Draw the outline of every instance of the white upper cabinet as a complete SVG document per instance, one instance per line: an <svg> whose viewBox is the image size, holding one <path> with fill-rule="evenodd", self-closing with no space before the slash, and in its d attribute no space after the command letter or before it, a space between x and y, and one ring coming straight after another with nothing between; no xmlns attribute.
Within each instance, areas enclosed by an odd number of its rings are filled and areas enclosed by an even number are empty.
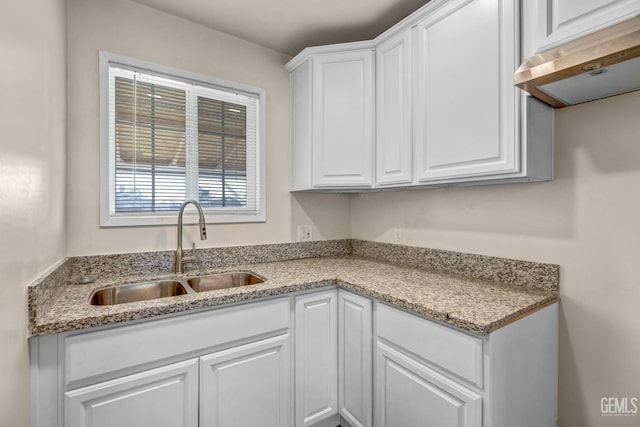
<svg viewBox="0 0 640 427"><path fill-rule="evenodd" d="M569 41L607 27L624 20L640 15L640 1L636 0L527 0L522 3L525 10L527 28L531 24L532 50L524 53L526 57L552 48Z"/></svg>
<svg viewBox="0 0 640 427"><path fill-rule="evenodd" d="M433 0L373 41L307 48L287 64L291 79L291 190L348 190L365 191L378 188L484 183L541 181L553 179L553 109L532 99L514 85L513 75L525 54L533 50L532 29L539 24L520 19L522 13L541 13L541 6L548 1L476 0ZM575 8L584 7L580 1Z"/></svg>
<svg viewBox="0 0 640 427"><path fill-rule="evenodd" d="M313 115L312 108L312 59L308 59L290 72L290 191L307 190L312 188L312 156L311 152L312 146L312 119Z"/></svg>
<svg viewBox="0 0 640 427"><path fill-rule="evenodd" d="M357 49L348 51L327 53L316 55L307 63L292 72L291 82L292 140L292 190L301 190L315 188L329 188L372 187L373 180L373 49Z"/></svg>
<svg viewBox="0 0 640 427"><path fill-rule="evenodd" d="M514 87L512 79L514 68L519 60L516 56L517 14L513 1L505 0L451 0L420 22L414 30L417 60L414 82L417 94L415 105L415 159L418 182L445 180L456 178L519 171L520 164L517 157L520 143L516 110L519 89Z"/></svg>
<svg viewBox="0 0 640 427"><path fill-rule="evenodd" d="M397 184L406 184L412 182L412 120L411 31L406 30L377 45L376 51L376 185L383 186Z"/></svg>

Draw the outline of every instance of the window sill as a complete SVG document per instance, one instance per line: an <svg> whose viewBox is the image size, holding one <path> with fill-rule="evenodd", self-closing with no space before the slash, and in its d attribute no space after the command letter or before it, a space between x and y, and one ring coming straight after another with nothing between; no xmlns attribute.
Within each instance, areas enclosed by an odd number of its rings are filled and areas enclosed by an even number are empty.
<svg viewBox="0 0 640 427"><path fill-rule="evenodd" d="M118 227L153 226L158 226L177 225L178 217L177 211L169 214L151 215L112 215L105 218L101 218L101 228ZM206 224L248 223L261 222L266 222L266 216L264 212L254 213L229 213L225 214L205 212ZM188 225L193 224L198 224L198 215L193 213L185 213L183 219L183 223Z"/></svg>

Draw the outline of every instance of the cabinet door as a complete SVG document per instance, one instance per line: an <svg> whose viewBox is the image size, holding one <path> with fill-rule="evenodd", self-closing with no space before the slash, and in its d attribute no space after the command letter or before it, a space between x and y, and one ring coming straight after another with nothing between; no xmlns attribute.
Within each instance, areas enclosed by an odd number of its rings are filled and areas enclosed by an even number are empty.
<svg viewBox="0 0 640 427"><path fill-rule="evenodd" d="M217 352L200 358L200 427L285 427L290 426L291 407L290 402L290 337L288 333L279 336Z"/></svg>
<svg viewBox="0 0 640 427"><path fill-rule="evenodd" d="M519 91L513 84L513 74L519 60L517 24L519 17L515 2L511 0L452 0L421 21L414 30L417 62L415 66L414 85L416 89L414 126L416 171L419 182L444 181L466 177L518 172L520 168L519 157L520 140L517 114Z"/></svg>
<svg viewBox="0 0 640 427"><path fill-rule="evenodd" d="M198 369L197 358L186 361L70 391L65 393L65 427L120 427L125 426L148 427L198 427Z"/></svg>
<svg viewBox="0 0 640 427"><path fill-rule="evenodd" d="M407 30L382 43L376 48L376 185L406 184L412 182L412 129L411 113L412 109L411 74L411 31Z"/></svg>
<svg viewBox="0 0 640 427"><path fill-rule="evenodd" d="M312 126L313 121L312 110L313 89L312 84L312 59L310 58L290 72L290 187L291 191L312 189L312 154L311 150L313 141Z"/></svg>
<svg viewBox="0 0 640 427"><path fill-rule="evenodd" d="M337 367L337 290L323 292L296 297L295 318L295 377L296 411L295 418L297 427L308 426L337 413L337 380L338 376Z"/></svg>
<svg viewBox="0 0 640 427"><path fill-rule="evenodd" d="M453 427L481 427L482 419L482 403L481 396L450 379L434 371L415 359L378 341L377 347L376 368L375 427L413 427L422 426Z"/></svg>
<svg viewBox="0 0 640 427"><path fill-rule="evenodd" d="M532 27L534 43L537 53L553 48L563 43L607 27L624 20L640 14L640 2L635 0L528 0L523 3L526 20L536 23Z"/></svg>
<svg viewBox="0 0 640 427"><path fill-rule="evenodd" d="M356 50L346 52L317 55L314 59L313 74L313 174L314 186L323 187L367 187L372 185L373 141L373 52L369 50Z"/></svg>
<svg viewBox="0 0 640 427"><path fill-rule="evenodd" d="M345 418L352 427L372 427L372 381L373 369L372 354L373 350L372 335L372 300L347 292L339 291L338 298L338 319L339 411L341 416Z"/></svg>

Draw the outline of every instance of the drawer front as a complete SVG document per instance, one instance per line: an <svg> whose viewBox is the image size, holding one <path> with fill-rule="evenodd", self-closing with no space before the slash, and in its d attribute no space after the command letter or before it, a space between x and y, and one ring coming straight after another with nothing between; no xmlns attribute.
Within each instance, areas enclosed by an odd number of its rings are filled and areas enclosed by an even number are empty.
<svg viewBox="0 0 640 427"><path fill-rule="evenodd" d="M482 388L482 339L467 334L408 313L382 304L377 304L377 336L434 364L477 386Z"/></svg>
<svg viewBox="0 0 640 427"><path fill-rule="evenodd" d="M142 367L146 364L181 355L221 346L232 342L247 341L288 330L290 326L290 306L289 297L280 299L243 305L137 324L94 332L68 336L64 338L65 369L64 380L66 386L77 381L135 367Z"/></svg>

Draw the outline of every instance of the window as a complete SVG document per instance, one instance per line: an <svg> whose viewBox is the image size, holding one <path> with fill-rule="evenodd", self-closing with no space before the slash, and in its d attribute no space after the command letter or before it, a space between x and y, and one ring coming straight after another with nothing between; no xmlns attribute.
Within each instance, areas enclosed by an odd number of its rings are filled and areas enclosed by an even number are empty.
<svg viewBox="0 0 640 427"><path fill-rule="evenodd" d="M265 220L264 167L264 94L263 90L102 52L100 56L101 80L101 226L173 224L181 204L188 199L198 200L205 211L207 222L256 222Z"/></svg>

